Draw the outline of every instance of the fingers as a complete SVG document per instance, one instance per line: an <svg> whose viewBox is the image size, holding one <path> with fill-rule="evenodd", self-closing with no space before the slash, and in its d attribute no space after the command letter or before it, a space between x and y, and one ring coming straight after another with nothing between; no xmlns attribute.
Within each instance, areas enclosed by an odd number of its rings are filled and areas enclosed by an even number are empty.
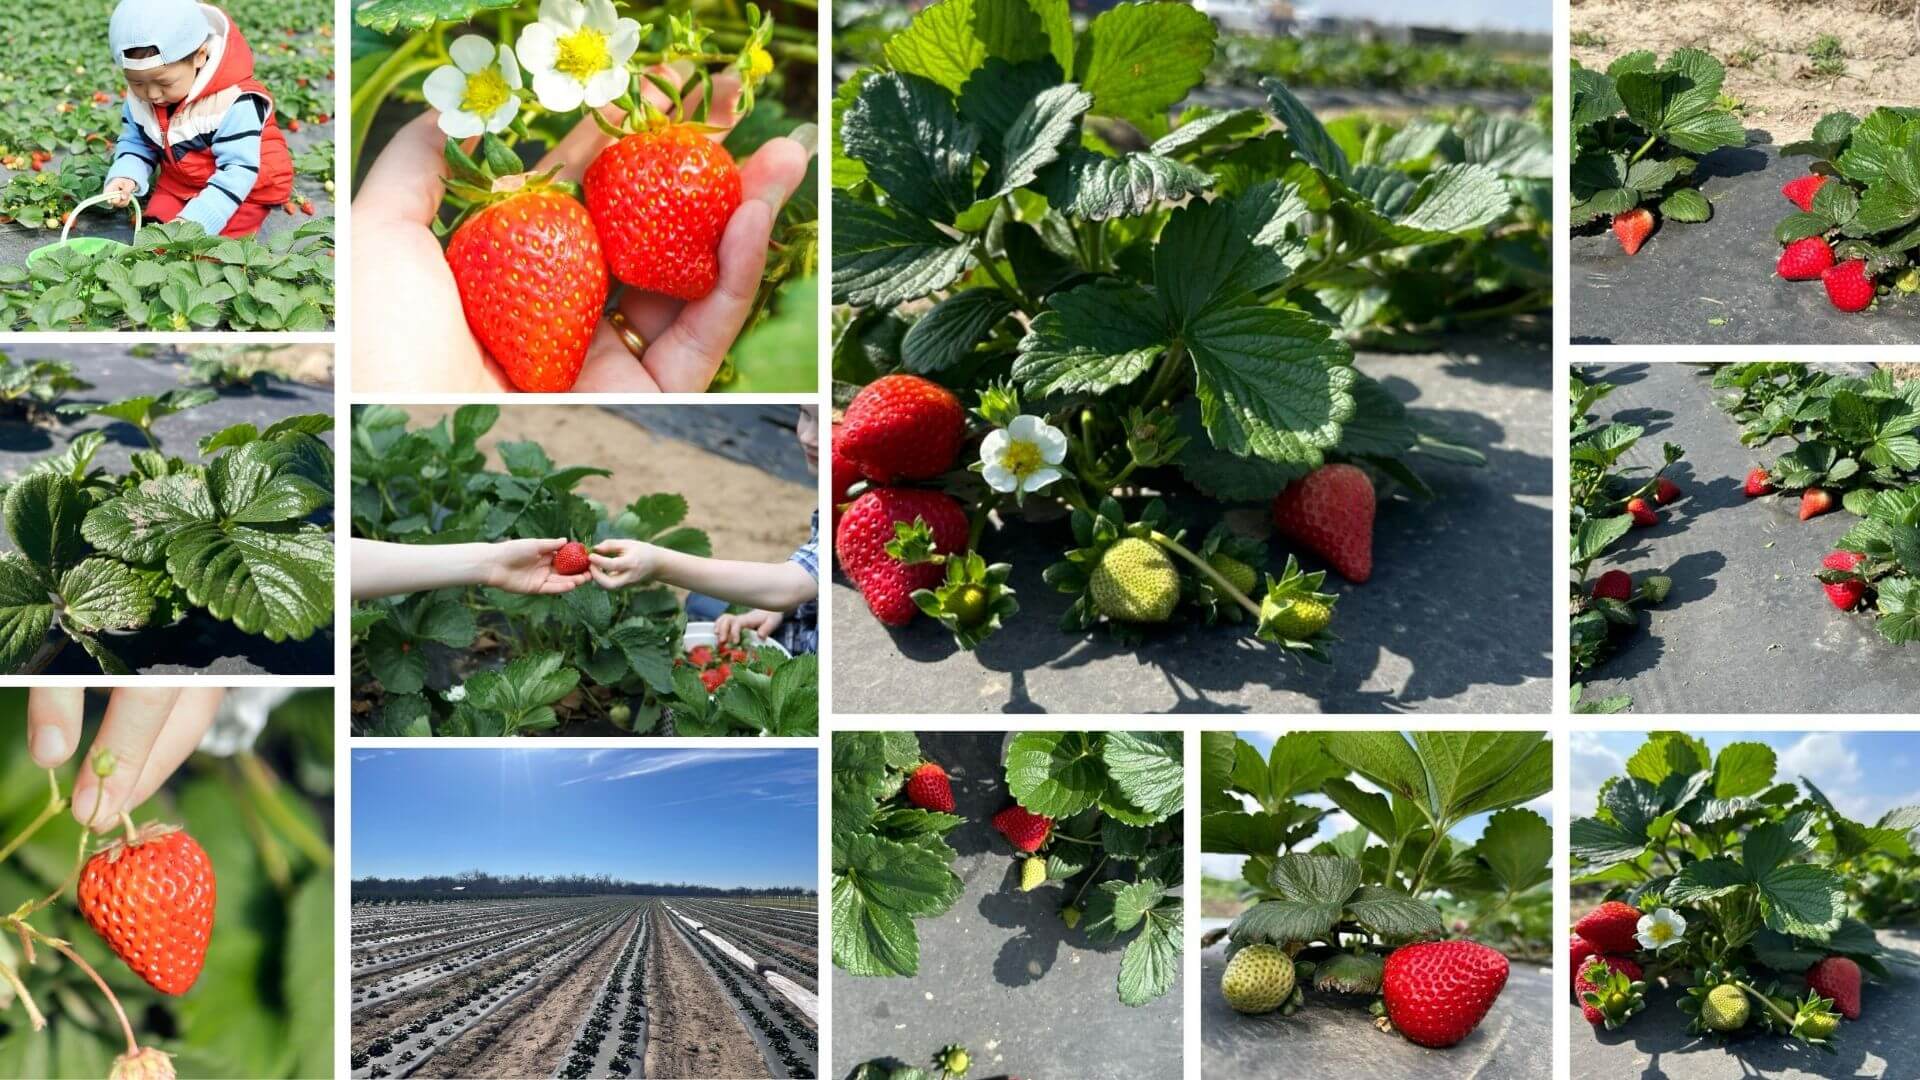
<svg viewBox="0 0 1920 1080"><path fill-rule="evenodd" d="M152 796L195 750L213 721L226 692L222 689L182 689L125 804L128 809L136 808Z"/></svg>
<svg viewBox="0 0 1920 1080"><path fill-rule="evenodd" d="M743 628L739 617L731 613L721 615L715 622L715 632L716 640L723 644L731 644L736 640Z"/></svg>
<svg viewBox="0 0 1920 1080"><path fill-rule="evenodd" d="M353 220L384 224L403 223L424 226L433 223L442 200L447 167L443 156L446 138L438 127L438 113L431 109L402 128L374 162L352 203Z"/></svg>
<svg viewBox="0 0 1920 1080"><path fill-rule="evenodd" d="M42 688L30 689L27 710L29 752L36 764L42 768L54 768L69 760L79 742L84 710L84 690L77 688Z"/></svg>
<svg viewBox="0 0 1920 1080"><path fill-rule="evenodd" d="M543 595L557 595L567 593L591 580L593 576L590 572L576 575L564 575L552 574L542 583L537 592Z"/></svg>
<svg viewBox="0 0 1920 1080"><path fill-rule="evenodd" d="M533 545L532 551L536 554L542 556L550 556L566 545L569 541L564 538L554 538L552 539L538 539L527 542Z"/></svg>
<svg viewBox="0 0 1920 1080"><path fill-rule="evenodd" d="M72 808L75 818L101 832L114 826L116 816L133 805L131 798L161 732L182 692L179 688L125 688L112 690L105 717L91 748L96 755L102 748L111 752L115 762L114 774L103 782L88 768L81 769L73 789Z"/></svg>
<svg viewBox="0 0 1920 1080"><path fill-rule="evenodd" d="M581 372L572 388L574 392L650 394L659 392L660 388L610 323L603 319L599 324ZM631 298L648 295L629 289L624 291L623 310Z"/></svg>

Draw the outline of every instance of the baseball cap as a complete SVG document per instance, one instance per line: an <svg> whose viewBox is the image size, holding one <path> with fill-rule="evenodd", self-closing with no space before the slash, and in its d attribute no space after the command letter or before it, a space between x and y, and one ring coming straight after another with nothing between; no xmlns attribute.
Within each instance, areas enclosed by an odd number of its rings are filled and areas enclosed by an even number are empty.
<svg viewBox="0 0 1920 1080"><path fill-rule="evenodd" d="M126 70L147 70L183 60L201 48L212 34L212 27L197 0L120 0L109 21L109 37L116 61ZM129 59L126 52L144 48L158 49L157 55L138 59Z"/></svg>

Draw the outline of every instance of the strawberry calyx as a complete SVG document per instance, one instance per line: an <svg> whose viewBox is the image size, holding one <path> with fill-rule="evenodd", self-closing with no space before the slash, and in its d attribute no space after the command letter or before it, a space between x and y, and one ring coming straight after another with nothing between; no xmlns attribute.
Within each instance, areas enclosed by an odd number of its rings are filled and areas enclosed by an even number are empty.
<svg viewBox="0 0 1920 1080"><path fill-rule="evenodd" d="M180 825L152 822L136 827L123 815L124 836L112 840L96 852L96 857L104 856L109 863L117 862L123 855L135 848L184 829Z"/></svg>
<svg viewBox="0 0 1920 1080"><path fill-rule="evenodd" d="M572 183L556 179L559 168L538 172L528 170L516 151L497 136L490 133L482 136L474 155L469 155L457 140L448 140L444 155L450 172L444 183L447 202L459 211L452 221L436 220L434 227L437 235L444 237L450 235L469 219L487 208L523 195L550 190L577 197L579 188Z"/></svg>

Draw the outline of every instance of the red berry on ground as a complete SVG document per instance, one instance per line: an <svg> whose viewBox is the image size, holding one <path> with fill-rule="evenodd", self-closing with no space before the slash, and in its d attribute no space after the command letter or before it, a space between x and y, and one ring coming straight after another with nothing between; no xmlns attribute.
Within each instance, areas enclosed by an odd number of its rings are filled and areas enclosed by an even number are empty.
<svg viewBox="0 0 1920 1080"><path fill-rule="evenodd" d="M1807 985L1822 996L1833 999L1835 1003L1834 1008L1849 1021L1858 1020L1861 1015L1861 970L1855 961L1843 956L1829 956L1815 963L1805 974Z"/></svg>
<svg viewBox="0 0 1920 1080"><path fill-rule="evenodd" d="M1658 514L1644 498L1636 497L1627 502L1627 511L1632 516L1635 527L1646 527L1658 524L1659 520Z"/></svg>
<svg viewBox="0 0 1920 1080"><path fill-rule="evenodd" d="M909 802L920 808L945 813L953 813L955 804L948 775L942 767L932 762L924 762L911 773L905 785L905 793Z"/></svg>
<svg viewBox="0 0 1920 1080"><path fill-rule="evenodd" d="M1781 189L1782 194L1803 212L1811 212L1814 197L1830 178L1821 174L1810 174L1787 182Z"/></svg>
<svg viewBox="0 0 1920 1080"><path fill-rule="evenodd" d="M1664 505L1670 503L1681 497L1682 492L1679 486L1669 478L1662 476L1658 480L1656 485L1655 502Z"/></svg>
<svg viewBox="0 0 1920 1080"><path fill-rule="evenodd" d="M1372 531L1375 514L1375 492L1368 474L1351 464L1334 464L1321 467L1289 485L1275 500L1271 509L1274 522L1279 531L1327 560L1334 570L1350 581L1361 584L1370 578L1372 566Z"/></svg>
<svg viewBox="0 0 1920 1080"><path fill-rule="evenodd" d="M956 395L936 382L909 373L883 376L863 388L849 405L840 424L838 447L866 478L878 484L890 484L902 479L932 479L952 468L965 432L965 411Z"/></svg>
<svg viewBox="0 0 1920 1080"><path fill-rule="evenodd" d="M1052 818L1035 814L1016 804L999 811L992 819L993 826L1018 850L1030 854L1038 850L1049 838L1053 824Z"/></svg>
<svg viewBox="0 0 1920 1080"><path fill-rule="evenodd" d="M1824 271L1821 276L1832 305L1843 312L1858 312L1866 309L1873 303L1875 292L1873 280L1865 274L1865 261L1857 259L1840 263Z"/></svg>
<svg viewBox="0 0 1920 1080"><path fill-rule="evenodd" d="M1835 503L1831 494L1825 490L1817 487L1812 487L1803 492L1799 514L1799 520L1805 521L1831 510Z"/></svg>
<svg viewBox="0 0 1920 1080"><path fill-rule="evenodd" d="M1776 264L1776 272L1784 279L1794 281L1813 280L1821 277L1823 273L1834 265L1834 257L1831 247L1823 237L1812 236L1795 241L1784 248Z"/></svg>
<svg viewBox="0 0 1920 1080"><path fill-rule="evenodd" d="M1624 954L1640 948L1636 936L1638 924L1643 914L1638 908L1620 901L1607 901L1587 914L1575 924L1574 931L1602 952L1609 954Z"/></svg>
<svg viewBox="0 0 1920 1080"><path fill-rule="evenodd" d="M1865 581L1854 579L1836 583L1823 583L1824 590L1831 603L1842 611L1851 611L1864 596L1867 586ZM1848 572L1855 570L1860 563L1864 561L1864 556L1850 551L1835 551L1826 556L1821 565L1828 570Z"/></svg>
<svg viewBox="0 0 1920 1080"><path fill-rule="evenodd" d="M1615 569L1604 572L1593 587L1591 594L1594 598L1604 598L1625 602L1631 598L1633 587L1632 580L1629 574L1621 570Z"/></svg>
<svg viewBox="0 0 1920 1080"><path fill-rule="evenodd" d="M1769 472L1764 468L1757 467L1749 471L1744 486L1744 492L1747 497L1757 497L1772 493L1775 489L1771 482Z"/></svg>
<svg viewBox="0 0 1920 1080"><path fill-rule="evenodd" d="M1652 213L1644 208L1637 208L1615 215L1612 221L1612 230L1624 252L1629 256L1636 255L1653 230L1655 222Z"/></svg>
<svg viewBox="0 0 1920 1080"><path fill-rule="evenodd" d="M1496 950L1472 941L1439 941L1402 946L1386 959L1382 977L1382 989L1387 1017L1408 1040L1434 1049L1454 1046L1471 1034L1503 990L1509 974L1508 958Z"/></svg>

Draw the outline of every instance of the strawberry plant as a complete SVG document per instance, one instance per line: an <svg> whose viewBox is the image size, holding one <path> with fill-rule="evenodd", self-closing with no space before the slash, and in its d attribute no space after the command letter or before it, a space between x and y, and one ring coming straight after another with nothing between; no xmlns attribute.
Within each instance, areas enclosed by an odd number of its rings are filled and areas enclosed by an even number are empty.
<svg viewBox="0 0 1920 1080"><path fill-rule="evenodd" d="M684 301L700 300L716 287L719 238L743 198L737 164L770 139L793 131L814 112L815 8L780 0L766 7L702 1L692 5L525 0L367 0L355 6L355 18L374 46L356 52L352 146L363 159L378 155L366 142L377 115L391 103L440 108L454 180L446 191L452 220L440 222L470 328L516 388L544 392L571 389L606 310L609 288L621 284ZM814 199L802 192L779 212L748 324L715 386L789 390L814 385L813 367L765 357L755 340L758 327L788 338L803 327L785 313L804 310L816 276L817 212ZM583 123L597 123L615 142L590 160L566 162L582 185L528 173L527 164ZM718 79L741 96L716 103ZM469 157L460 142L482 135L478 156ZM611 103L625 114L618 127L601 112ZM504 252L505 267L475 256L476 252Z"/></svg>
<svg viewBox="0 0 1920 1080"><path fill-rule="evenodd" d="M1842 1022L1861 1015L1861 976L1888 979L1891 964L1912 964L1911 958L1880 945L1847 882L1878 855L1912 859L1912 834L1920 825L1920 807L1896 807L1871 826L1847 818L1811 781L1776 780L1776 752L1763 742L1735 742L1714 754L1702 740L1684 733L1656 731L1627 762L1626 774L1605 780L1593 815L1574 819L1568 832L1575 887L1596 886L1607 900L1576 925L1570 944L1587 981L1597 981L1596 964L1624 960L1639 974L1624 991L1631 1000L1659 982L1684 992L1675 1004L1691 1017L1689 1032L1727 1038L1762 1030L1831 1052L1845 1036ZM1589 1021L1612 1028L1628 1022L1634 1009L1597 991L1585 998ZM1804 979L1805 995L1778 981Z"/></svg>
<svg viewBox="0 0 1920 1080"><path fill-rule="evenodd" d="M1183 777L1180 735L1148 732L1022 732L1011 738L1002 764L1006 791L1014 800L990 819L1018 860L1022 892L1057 883L1061 890L1060 917L1069 929L1080 929L1099 946L1125 944L1115 989L1122 1004L1142 1006L1166 994L1179 974L1184 918L1181 898ZM956 815L944 772L932 783L917 738L909 732L841 732L833 735L834 817L833 953L836 966L855 976L911 976L919 970L919 941L912 922L944 913L961 895L962 882L949 866L956 855L944 837L966 820Z"/></svg>
<svg viewBox="0 0 1920 1080"><path fill-rule="evenodd" d="M360 604L353 615L354 669L364 712L362 731L390 735L512 734L595 718L636 733L813 735L817 730L818 668L814 656L786 659L771 649L758 650L712 695L693 668L679 665L686 621L679 597L663 585L608 590L589 585L556 597L526 595L485 587L438 590ZM354 419L354 535L400 543L462 543L572 535L590 547L610 538L636 539L704 557L712 553L707 534L685 524L688 502L676 493L647 494L622 507L607 508L572 490L587 476L612 476L604 467L555 465L536 442L506 442L497 447L502 470L491 469L476 443L498 420L497 406L464 406L429 428L411 429L406 411L381 405L359 409ZM488 670L493 653L505 662L500 671Z"/></svg>
<svg viewBox="0 0 1920 1080"><path fill-rule="evenodd" d="M60 415L71 417L101 416L129 424L135 428L154 452L162 449L152 425L163 419L217 401L219 396L215 391L204 389L188 390L169 390L160 395L142 395L106 403L77 403L60 405L56 410Z"/></svg>
<svg viewBox="0 0 1920 1080"><path fill-rule="evenodd" d="M1882 283L1905 295L1920 290L1920 273L1913 250L1920 245L1920 190L1901 166L1920 146L1920 110L1881 107L1862 119L1844 111L1826 114L1815 126L1810 139L1784 146L1781 155L1811 157L1808 175L1785 184L1781 193L1798 208L1777 224L1774 237L1786 248L1776 269L1787 280L1822 279L1834 307L1850 313L1867 309Z"/></svg>
<svg viewBox="0 0 1920 1080"><path fill-rule="evenodd" d="M1871 595L1868 606L1883 637L1897 645L1920 639L1920 483L1902 489L1878 491L1866 506L1863 519L1836 542L1838 551L1855 557L1838 561L1830 556L1825 568L1817 574L1836 606L1848 611Z"/></svg>
<svg viewBox="0 0 1920 1080"><path fill-rule="evenodd" d="M834 298L838 303L835 379L858 387L836 438L835 461L868 484L854 491L836 536L840 564L880 620L895 626L925 612L971 649L1019 611L1005 566L983 549L989 516L1014 514L1030 500L1070 512L1071 543L1045 580L1074 599L1063 626L1136 637L1184 612L1209 622L1242 622L1278 649L1324 660L1335 598L1293 560L1274 575L1264 545L1211 524L1190 534L1158 491L1268 506L1280 531L1358 581L1370 570L1375 474L1427 495L1415 462L1478 463L1477 452L1445 442L1354 366L1344 333L1383 320L1420 324L1417 304L1393 293L1419 248L1452 251L1511 212L1516 200L1500 169L1535 172L1535 141L1519 123L1486 122L1456 148L1438 131L1427 148L1346 145L1278 82L1268 81L1266 108L1170 113L1200 81L1215 43L1212 22L1183 3L1131 3L1097 15L1078 36L1064 19L1005 40L967 21L960 0L925 7L884 49L886 64L857 71L836 95ZM1301 506L1281 501L1283 490L1325 470L1320 496ZM1102 136L1130 126L1139 139Z"/></svg>
<svg viewBox="0 0 1920 1080"><path fill-rule="evenodd" d="M1213 69L1225 81L1250 83L1269 75L1297 86L1410 90L1475 89L1508 90L1547 93L1552 89L1551 71L1543 60L1509 59L1477 47L1396 42L1330 35L1299 36L1234 33L1223 35Z"/></svg>
<svg viewBox="0 0 1920 1080"><path fill-rule="evenodd" d="M1920 380L1898 381L1884 368L1863 379L1822 369L1813 365L1774 362L1725 365L1713 371L1713 387L1730 391L1716 402L1741 425L1741 445L1761 448L1780 438L1795 444L1764 470L1767 488L1801 497L1815 491L1834 497L1851 513L1864 515L1877 490L1904 486L1920 475Z"/></svg>
<svg viewBox="0 0 1920 1080"><path fill-rule="evenodd" d="M1608 570L1589 582L1591 567L1635 528L1658 523L1659 507L1681 497L1681 488L1664 473L1685 456L1682 447L1664 442L1661 465L1643 479L1639 475L1646 467L1621 464L1646 431L1641 425L1602 421L1592 415L1594 407L1616 388L1608 382L1589 382L1576 372L1570 381L1570 563L1569 632L1572 671L1576 678L1601 663L1615 648L1615 631L1639 625L1636 607L1650 607L1664 602L1671 588L1671 578L1650 574L1636 581L1623 570ZM1577 683L1573 689L1575 709L1585 712L1619 712L1630 706L1631 698L1617 697L1583 703Z"/></svg>
<svg viewBox="0 0 1920 1080"><path fill-rule="evenodd" d="M1572 63L1570 117L1574 158L1570 171L1571 223L1576 230L1607 217L1624 252L1635 255L1661 218L1678 223L1702 223L1711 217L1712 205L1692 183L1701 156L1721 148L1745 145L1744 125L1720 97L1725 67L1707 52L1680 48L1661 63L1653 52L1637 51L1618 57L1603 74Z"/></svg>
<svg viewBox="0 0 1920 1080"><path fill-rule="evenodd" d="M1226 930L1209 934L1202 942L1228 938L1228 963L1219 988L1229 1005L1244 1013L1293 1012L1310 1001L1355 1003L1378 997L1373 1009L1381 1024L1426 1047L1451 1047L1468 1036L1494 1005L1507 977L1508 957L1478 940L1439 940L1463 923L1476 938L1499 941L1524 954L1541 951L1539 909L1551 907L1552 828L1541 815L1522 806L1552 787L1552 747L1540 732L1295 732L1280 736L1267 754L1230 732L1203 732L1201 772L1202 851L1244 857L1239 892L1249 904ZM1354 820L1353 828L1310 846L1330 810L1303 800L1320 796ZM1490 814L1477 842L1464 844L1450 834L1466 820Z"/></svg>
<svg viewBox="0 0 1920 1080"><path fill-rule="evenodd" d="M40 673L70 644L79 644L105 674L129 673L110 643L115 633L209 616L271 641L302 640L333 624L333 539L326 521L332 509L333 454L317 435L332 429L331 416L313 414L285 418L261 432L251 424L234 425L202 440L200 464L153 449L134 453L128 474L114 475L91 464L106 436L100 431L82 432L62 454L41 460L5 490L4 525L14 547L0 561L0 670L25 674Z"/></svg>
<svg viewBox="0 0 1920 1080"><path fill-rule="evenodd" d="M11 413L28 416L43 412L54 406L67 392L91 390L93 385L78 376L72 364L66 361L48 360L15 361L6 352L0 352L0 407Z"/></svg>

